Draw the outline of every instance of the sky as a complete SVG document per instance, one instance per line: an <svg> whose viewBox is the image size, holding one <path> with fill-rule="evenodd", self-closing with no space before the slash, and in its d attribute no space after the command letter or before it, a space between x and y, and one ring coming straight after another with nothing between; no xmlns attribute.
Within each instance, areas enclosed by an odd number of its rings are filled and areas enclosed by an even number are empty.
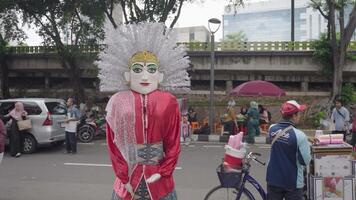
<svg viewBox="0 0 356 200"><path fill-rule="evenodd" d="M208 27L208 20L211 18L217 18L222 20L222 16L224 12L224 7L228 4L230 0L195 0L194 3L185 3L183 6L180 17L177 22L175 26L176 27L202 26ZM27 29L24 31L28 34L28 38L26 42L29 46L40 45L42 39L36 34L36 30L32 29ZM222 27L220 27L218 31L215 35L216 41L219 41L222 37ZM246 0L249 1L262 1L260 0Z"/></svg>

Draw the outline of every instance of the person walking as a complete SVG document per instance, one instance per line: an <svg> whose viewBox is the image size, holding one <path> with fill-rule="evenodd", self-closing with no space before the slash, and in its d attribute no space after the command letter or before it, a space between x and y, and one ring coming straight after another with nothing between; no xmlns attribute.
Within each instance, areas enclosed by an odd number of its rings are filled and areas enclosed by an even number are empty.
<svg viewBox="0 0 356 200"><path fill-rule="evenodd" d="M2 120L0 118L0 165L1 163L3 158L5 147L6 131L5 125L4 124Z"/></svg>
<svg viewBox="0 0 356 200"><path fill-rule="evenodd" d="M259 136L260 135L259 120L259 115L258 106L257 102L253 101L250 102L250 107L247 112L247 132L248 136L247 137L246 142L250 144L254 144L255 142L255 136Z"/></svg>
<svg viewBox="0 0 356 200"><path fill-rule="evenodd" d="M10 155L14 157L18 157L21 156L22 145L23 141L21 132L18 127L17 122L20 120L25 120L28 113L24 110L24 106L22 102L16 102L15 104L15 108L8 113L5 117L10 117L10 121L7 123L11 123L10 129L10 133L9 137L10 141Z"/></svg>
<svg viewBox="0 0 356 200"><path fill-rule="evenodd" d="M68 98L67 103L68 110L67 111L67 118L65 122L66 123L65 128L65 137L66 149L67 153L77 154L77 140L76 138L77 124L80 118L80 112L78 108L74 105L74 99L72 98Z"/></svg>
<svg viewBox="0 0 356 200"><path fill-rule="evenodd" d="M267 187L267 200L303 200L304 175L303 174L304 167L308 165L311 159L310 147L307 136L300 130L295 127L300 122L300 113L306 109L306 105L301 105L294 101L293 99L282 104L280 111L282 115L282 120L276 124L271 125L269 132L269 136L272 142L271 145L271 151L266 175Z"/></svg>
<svg viewBox="0 0 356 200"><path fill-rule="evenodd" d="M349 130L349 126L350 116L349 111L344 107L341 99L337 98L334 102L335 102L335 107L332 112L331 119L333 123L334 121L335 126L335 130L332 131L333 134L343 134L344 136L344 141L346 137L346 132L347 134Z"/></svg>

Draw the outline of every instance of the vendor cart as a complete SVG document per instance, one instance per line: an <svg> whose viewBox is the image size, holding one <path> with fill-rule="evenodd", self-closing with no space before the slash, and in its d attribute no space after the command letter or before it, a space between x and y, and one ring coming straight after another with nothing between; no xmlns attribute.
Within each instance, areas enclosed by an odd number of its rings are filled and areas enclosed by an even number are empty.
<svg viewBox="0 0 356 200"><path fill-rule="evenodd" d="M355 200L355 169L356 163L352 156L352 146L346 143L340 144L330 144L311 147L312 160L307 171L307 189L308 187L307 195L309 200Z"/></svg>

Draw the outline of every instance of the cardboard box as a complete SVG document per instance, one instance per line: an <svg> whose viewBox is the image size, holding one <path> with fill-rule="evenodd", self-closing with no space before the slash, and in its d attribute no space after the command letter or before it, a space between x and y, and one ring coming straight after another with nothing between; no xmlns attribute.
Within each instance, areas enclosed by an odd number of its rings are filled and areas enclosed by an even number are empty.
<svg viewBox="0 0 356 200"><path fill-rule="evenodd" d="M318 177L311 175L309 175L308 187L308 191L309 199L312 200L355 200L355 182L354 177Z"/></svg>
<svg viewBox="0 0 356 200"><path fill-rule="evenodd" d="M323 177L332 176L336 176L341 177L353 175L352 174L351 156L349 155L314 155L314 175L317 176Z"/></svg>

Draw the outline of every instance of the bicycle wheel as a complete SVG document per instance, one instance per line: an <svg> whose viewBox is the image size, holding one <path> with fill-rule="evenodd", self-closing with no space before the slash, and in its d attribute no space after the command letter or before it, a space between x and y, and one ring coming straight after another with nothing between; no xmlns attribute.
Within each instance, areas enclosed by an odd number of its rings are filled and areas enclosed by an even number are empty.
<svg viewBox="0 0 356 200"><path fill-rule="evenodd" d="M249 194L244 191L241 196L240 199L237 199L237 195L238 191L237 192L236 188L228 188L222 187L221 185L215 187L207 193L207 194L204 199L205 200L253 200L253 199Z"/></svg>

